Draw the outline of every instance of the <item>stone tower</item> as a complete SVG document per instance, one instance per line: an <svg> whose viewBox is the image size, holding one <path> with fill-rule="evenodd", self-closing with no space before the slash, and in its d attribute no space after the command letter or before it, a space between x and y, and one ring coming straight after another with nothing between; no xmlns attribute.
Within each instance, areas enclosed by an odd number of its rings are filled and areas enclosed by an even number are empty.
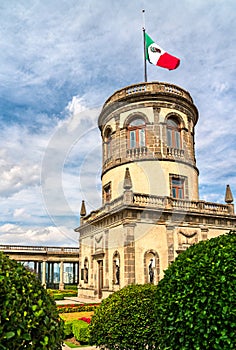
<svg viewBox="0 0 236 350"><path fill-rule="evenodd" d="M80 233L80 272L79 296L94 298L104 298L112 292L130 283L157 283L163 276L163 272L179 253L198 241L208 239L229 231L236 223L234 212L233 197L229 186L226 187L225 204L211 203L199 200L198 187L198 170L196 164L194 144L194 128L198 120L198 112L189 93L176 85L165 83L154 82L131 85L115 92L104 104L98 120L103 142L102 193L103 206L87 215L84 201L82 202L80 224L76 231Z"/></svg>
<svg viewBox="0 0 236 350"><path fill-rule="evenodd" d="M189 93L177 86L161 83L148 83L128 87L116 92L105 102L98 121L103 141L103 169L102 173L103 203L116 199L123 193L123 179L126 167L128 166L132 179L134 192L148 195L167 196L183 199L198 200L198 170L196 166L194 147L194 128L198 119L198 113Z"/></svg>

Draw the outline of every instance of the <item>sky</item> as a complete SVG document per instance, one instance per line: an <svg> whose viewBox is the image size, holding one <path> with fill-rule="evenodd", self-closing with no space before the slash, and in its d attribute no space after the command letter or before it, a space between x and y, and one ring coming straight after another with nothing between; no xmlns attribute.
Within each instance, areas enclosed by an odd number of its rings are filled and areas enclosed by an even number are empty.
<svg viewBox="0 0 236 350"><path fill-rule="evenodd" d="M41 246L78 246L78 233L73 231L79 224L81 200L85 200L88 212L101 207L101 141L97 123L98 115L105 100L118 89L143 81L142 9L145 9L145 27L148 34L163 48L182 60L179 67L174 72L148 64L148 81L159 81L173 83L189 91L199 111L199 119L196 129L195 141L197 165L200 171L199 180L200 199L208 201L224 203L226 184L230 184L232 192L236 197L236 115L235 111L236 79L236 6L234 0L152 0L146 1L132 0L128 1L102 0L2 0L0 6L0 166L1 170L0 193L1 203L0 244L36 245Z"/></svg>

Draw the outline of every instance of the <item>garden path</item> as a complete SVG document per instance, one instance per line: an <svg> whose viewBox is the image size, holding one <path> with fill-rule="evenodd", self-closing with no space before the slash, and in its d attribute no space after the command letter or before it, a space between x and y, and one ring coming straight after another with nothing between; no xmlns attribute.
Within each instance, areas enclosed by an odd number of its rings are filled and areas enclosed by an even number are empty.
<svg viewBox="0 0 236 350"><path fill-rule="evenodd" d="M100 303L101 301L101 299L89 299L77 297L65 297L65 299L63 300L56 300L56 304L60 305L67 304L87 304Z"/></svg>

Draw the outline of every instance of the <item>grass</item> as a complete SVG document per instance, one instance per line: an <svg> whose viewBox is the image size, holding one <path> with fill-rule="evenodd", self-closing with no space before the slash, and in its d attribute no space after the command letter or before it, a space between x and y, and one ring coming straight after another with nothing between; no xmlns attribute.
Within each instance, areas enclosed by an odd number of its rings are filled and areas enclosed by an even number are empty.
<svg viewBox="0 0 236 350"><path fill-rule="evenodd" d="M83 312L79 312L65 313L61 313L59 314L61 318L65 321L71 321L79 319L77 318L86 317L93 317L91 316L95 313L92 311L85 311Z"/></svg>
<svg viewBox="0 0 236 350"><path fill-rule="evenodd" d="M88 344L86 345L76 345L66 341L64 343L70 348L82 348L90 346Z"/></svg>
<svg viewBox="0 0 236 350"><path fill-rule="evenodd" d="M66 341L64 342L68 347L73 348L77 348L82 346L75 345L69 342Z"/></svg>

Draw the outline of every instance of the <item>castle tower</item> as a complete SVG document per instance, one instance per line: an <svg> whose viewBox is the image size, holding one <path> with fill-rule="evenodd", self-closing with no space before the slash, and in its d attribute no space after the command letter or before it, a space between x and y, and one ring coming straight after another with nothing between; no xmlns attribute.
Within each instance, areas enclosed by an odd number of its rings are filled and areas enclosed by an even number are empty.
<svg viewBox="0 0 236 350"><path fill-rule="evenodd" d="M226 204L212 203L199 200L198 187L198 170L196 164L194 142L194 129L198 119L198 112L189 93L181 88L172 84L156 82L132 85L117 91L106 101L98 118L98 122L103 142L102 187L102 206L86 215L85 202L82 202L80 214L80 226L74 230L80 233L80 269L79 296L93 298L103 298L126 285L133 283L157 283L163 276L163 272L179 254L193 244L225 233L236 226L236 217L234 213L233 195L228 184L226 188L225 199Z"/></svg>
<svg viewBox="0 0 236 350"><path fill-rule="evenodd" d="M156 82L129 86L116 92L105 102L98 121L103 141L103 166L102 175L103 203L114 200L122 194L123 190L122 182L125 170L128 165L132 179L134 192L160 196L168 196L183 199L198 200L198 170L196 166L194 143L194 128L198 119L198 112L189 93L174 85Z"/></svg>

